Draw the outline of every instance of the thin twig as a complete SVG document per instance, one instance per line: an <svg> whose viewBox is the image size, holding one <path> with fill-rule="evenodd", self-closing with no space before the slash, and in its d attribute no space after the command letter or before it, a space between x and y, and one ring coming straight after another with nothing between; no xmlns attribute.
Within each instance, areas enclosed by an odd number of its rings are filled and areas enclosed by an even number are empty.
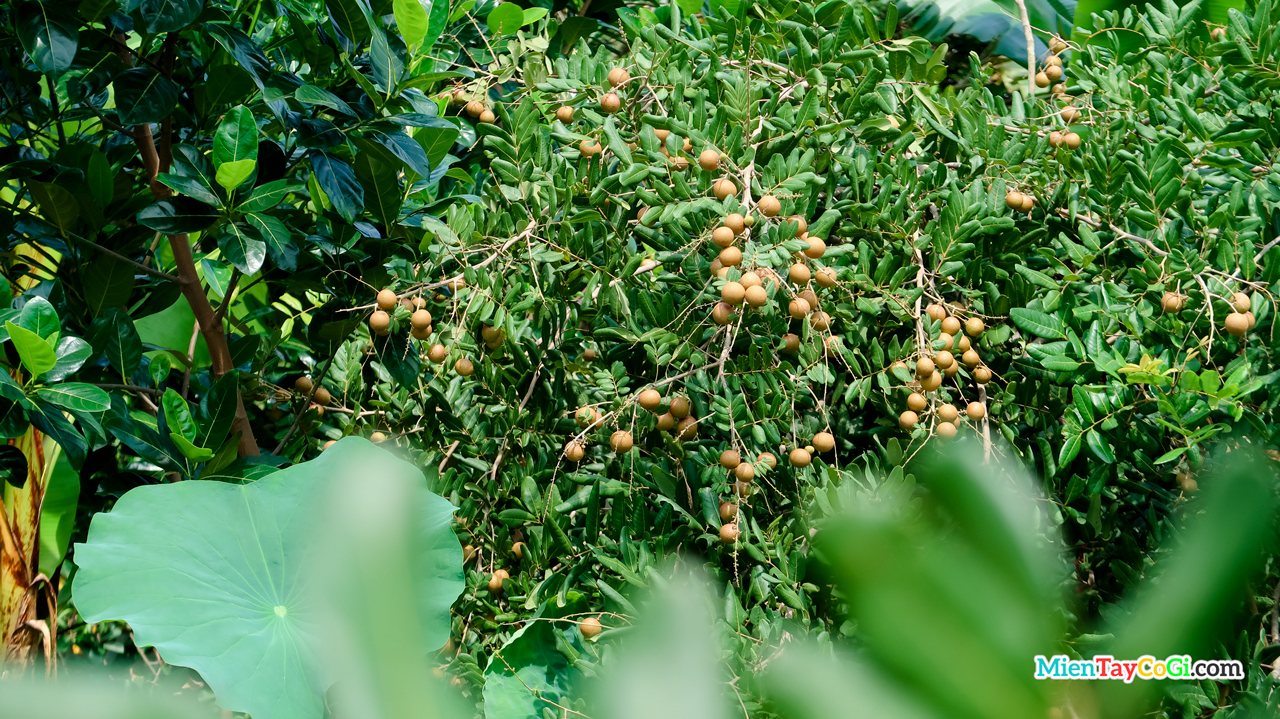
<svg viewBox="0 0 1280 719"><path fill-rule="evenodd" d="M1016 4L1019 9L1027 47L1028 91L1028 101L1032 100L1036 94L1035 75L1035 46L1033 33L1027 8L1024 0L1015 0Z"/></svg>
<svg viewBox="0 0 1280 719"><path fill-rule="evenodd" d="M329 356L323 367L319 376L313 379L311 389L306 398L296 413L294 421L272 454L278 455L299 425L304 414L310 406L316 390L320 387L336 356L336 351Z"/></svg>

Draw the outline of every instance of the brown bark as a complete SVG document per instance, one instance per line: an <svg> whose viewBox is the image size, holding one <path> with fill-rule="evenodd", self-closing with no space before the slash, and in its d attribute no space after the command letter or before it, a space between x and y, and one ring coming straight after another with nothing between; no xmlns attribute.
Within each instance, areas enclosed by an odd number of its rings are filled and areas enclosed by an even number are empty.
<svg viewBox="0 0 1280 719"><path fill-rule="evenodd" d="M0 669L8 662L17 669L4 669L19 676L43 646L47 674L55 669L56 618L56 593L50 580L39 572L39 525L44 494L58 450L57 445L49 442L47 448L44 435L30 426L24 435L7 443L23 451L28 463L27 476L22 489L0 487ZM48 622L39 618L42 603ZM45 454L50 447L53 454Z"/></svg>

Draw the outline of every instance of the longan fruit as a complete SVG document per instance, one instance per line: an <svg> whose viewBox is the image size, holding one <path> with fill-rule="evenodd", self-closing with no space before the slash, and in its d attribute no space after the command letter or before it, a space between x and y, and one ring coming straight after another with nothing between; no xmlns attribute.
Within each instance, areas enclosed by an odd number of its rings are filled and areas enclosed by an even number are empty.
<svg viewBox="0 0 1280 719"><path fill-rule="evenodd" d="M1071 131L1064 136L1064 141L1067 147L1072 150L1079 149L1081 146L1083 141L1080 135Z"/></svg>
<svg viewBox="0 0 1280 719"><path fill-rule="evenodd" d="M701 152L698 157L698 164L704 170L710 172L715 171L720 166L721 156L716 150L708 149Z"/></svg>
<svg viewBox="0 0 1280 719"><path fill-rule="evenodd" d="M807 239L809 246L802 253L811 259L819 259L826 253L826 245L824 241L815 237L811 237Z"/></svg>
<svg viewBox="0 0 1280 719"><path fill-rule="evenodd" d="M678 422L676 428L677 439L683 441L696 439L698 432L698 425L696 421L693 417L685 417Z"/></svg>
<svg viewBox="0 0 1280 719"><path fill-rule="evenodd" d="M952 365L943 370L944 377L949 378L956 376L958 374L960 367L959 363L953 363Z"/></svg>
<svg viewBox="0 0 1280 719"><path fill-rule="evenodd" d="M597 142L590 140L582 140L579 145L579 152L588 158L594 155L603 152L603 147Z"/></svg>
<svg viewBox="0 0 1280 719"><path fill-rule="evenodd" d="M473 363L467 358L464 357L457 360L454 365L455 372L461 376L468 377L472 375L475 369Z"/></svg>
<svg viewBox="0 0 1280 719"><path fill-rule="evenodd" d="M592 407L581 407L575 413L575 420L578 425L585 428L594 424L600 419L600 415L596 409Z"/></svg>
<svg viewBox="0 0 1280 719"><path fill-rule="evenodd" d="M387 312L380 310L376 310L369 317L369 325L372 331L379 335L386 335L389 331L391 320Z"/></svg>
<svg viewBox="0 0 1280 719"><path fill-rule="evenodd" d="M800 285L807 284L811 278L812 274L810 268L806 265L802 263L795 263L788 269L788 278L792 283Z"/></svg>
<svg viewBox="0 0 1280 719"><path fill-rule="evenodd" d="M716 277L727 280L729 269L728 267L722 267L716 273Z"/></svg>
<svg viewBox="0 0 1280 719"><path fill-rule="evenodd" d="M735 314L733 305L723 302L719 302L714 307L712 311L712 319L718 325L723 326L728 324L732 321Z"/></svg>
<svg viewBox="0 0 1280 719"><path fill-rule="evenodd" d="M736 466L733 470L734 475L739 482L749 482L753 480L755 476L755 468L748 462L742 462Z"/></svg>
<svg viewBox="0 0 1280 719"><path fill-rule="evenodd" d="M523 559L524 548L526 546L524 542L517 541L512 544L511 548L511 552L518 560Z"/></svg>
<svg viewBox="0 0 1280 719"><path fill-rule="evenodd" d="M753 271L748 271L743 273L738 281L744 288L749 288L758 286L762 286L762 281L759 275Z"/></svg>
<svg viewBox="0 0 1280 719"><path fill-rule="evenodd" d="M779 200L772 195L764 195L756 203L757 208L765 217L775 217L781 210L781 204Z"/></svg>
<svg viewBox="0 0 1280 719"><path fill-rule="evenodd" d="M938 368L945 369L949 368L956 363L953 354L946 350L944 350L937 353L934 357L934 363Z"/></svg>
<svg viewBox="0 0 1280 719"><path fill-rule="evenodd" d="M503 337L503 329L486 324L481 327L481 338L487 343L499 342Z"/></svg>
<svg viewBox="0 0 1280 719"><path fill-rule="evenodd" d="M932 303L926 307L926 313L931 319L940 321L947 317L948 314L945 306L937 303Z"/></svg>
<svg viewBox="0 0 1280 719"><path fill-rule="evenodd" d="M726 282L721 292L722 301L730 305L740 305L743 301L745 297L745 288L738 282L734 281Z"/></svg>
<svg viewBox="0 0 1280 719"><path fill-rule="evenodd" d="M428 351L428 358L432 363L439 364L444 362L447 356L447 349L441 344L433 344Z"/></svg>
<svg viewBox="0 0 1280 719"><path fill-rule="evenodd" d="M595 349L588 347L583 352L583 357L584 361L590 362L597 359L597 353Z"/></svg>
<svg viewBox="0 0 1280 719"><path fill-rule="evenodd" d="M837 283L837 273L832 267L820 267L815 274L815 281L820 287L827 288L834 287Z"/></svg>
<svg viewBox="0 0 1280 719"><path fill-rule="evenodd" d="M760 307L767 303L768 297L767 292L761 285L754 285L745 289L744 297L747 304L753 307Z"/></svg>
<svg viewBox="0 0 1280 719"><path fill-rule="evenodd" d="M431 326L433 318L430 312L424 309L417 309L412 314L410 318L410 324L415 329L427 328Z"/></svg>
<svg viewBox="0 0 1280 719"><path fill-rule="evenodd" d="M322 451L328 449L333 446L337 442L334 440L327 440L322 446Z"/></svg>
<svg viewBox="0 0 1280 719"><path fill-rule="evenodd" d="M733 267L739 265L742 260L742 253L739 248L731 246L723 249L719 254L718 259L723 267Z"/></svg>
<svg viewBox="0 0 1280 719"><path fill-rule="evenodd" d="M678 156L673 158L672 162L676 169L682 172L687 169L689 163L688 159L683 157Z"/></svg>
<svg viewBox="0 0 1280 719"><path fill-rule="evenodd" d="M985 325L983 320L978 317L970 317L965 323L965 333L976 338L982 334L985 330Z"/></svg>
<svg viewBox="0 0 1280 719"><path fill-rule="evenodd" d="M934 373L935 367L934 361L927 357L922 357L916 361L916 365L915 372L918 378L924 378L929 376Z"/></svg>
<svg viewBox="0 0 1280 719"><path fill-rule="evenodd" d="M926 409L928 402L925 396L917 392L913 392L908 396L907 405L910 410L917 412L922 412Z"/></svg>
<svg viewBox="0 0 1280 719"><path fill-rule="evenodd" d="M622 430L618 430L611 435L609 440L611 449L616 453L620 454L625 453L631 450L633 446L633 440L632 436L629 432Z"/></svg>
<svg viewBox="0 0 1280 719"><path fill-rule="evenodd" d="M955 436L957 432L957 429L954 423L944 421L939 423L936 427L935 430L938 435L943 438L951 438Z"/></svg>
<svg viewBox="0 0 1280 719"><path fill-rule="evenodd" d="M309 394L313 388L313 381L308 377L302 376L295 380L294 387L295 392L302 394Z"/></svg>
<svg viewBox="0 0 1280 719"><path fill-rule="evenodd" d="M745 230L744 217L738 213L732 213L725 218L723 226L726 227L733 232L735 236L740 234Z"/></svg>
<svg viewBox="0 0 1280 719"><path fill-rule="evenodd" d="M765 465L770 469L776 468L777 464L777 458L771 452L763 452L757 458L759 462Z"/></svg>
<svg viewBox="0 0 1280 719"><path fill-rule="evenodd" d="M941 321L941 331L954 336L961 332L961 324L958 318L952 316L948 316Z"/></svg>
<svg viewBox="0 0 1280 719"><path fill-rule="evenodd" d="M828 357L833 357L838 355L842 347L843 339L839 336L833 335L825 339L824 345L825 355Z"/></svg>
<svg viewBox="0 0 1280 719"><path fill-rule="evenodd" d="M1065 142L1063 133L1055 130L1049 133L1048 140L1051 147L1061 147Z"/></svg>
<svg viewBox="0 0 1280 719"><path fill-rule="evenodd" d="M670 134L670 131L666 129L655 128L654 131L655 136L664 147L665 151L665 143Z"/></svg>
<svg viewBox="0 0 1280 719"><path fill-rule="evenodd" d="M1016 211L1020 211L1023 203L1023 197L1022 193L1015 191L1009 191L1006 195L1006 206Z"/></svg>
<svg viewBox="0 0 1280 719"><path fill-rule="evenodd" d="M1224 328L1232 335L1238 337L1242 336L1249 330L1249 322L1248 318L1245 314L1237 312L1232 312L1224 319Z"/></svg>
<svg viewBox="0 0 1280 719"><path fill-rule="evenodd" d="M810 307L808 302L802 298L794 298L789 304L788 310L791 317L798 320L802 319L808 315L810 311Z"/></svg>
<svg viewBox="0 0 1280 719"><path fill-rule="evenodd" d="M989 368L979 366L972 372L976 383L980 385L985 385L991 380L992 374Z"/></svg>
<svg viewBox="0 0 1280 719"><path fill-rule="evenodd" d="M1068 106L1062 108L1059 114L1063 121L1068 124L1075 122L1080 117L1080 112L1078 108L1069 104Z"/></svg>
<svg viewBox="0 0 1280 719"><path fill-rule="evenodd" d="M788 333L783 336L784 345L780 351L786 354L794 354L798 353L800 340L799 336L792 333Z"/></svg>
<svg viewBox="0 0 1280 719"><path fill-rule="evenodd" d="M815 312L809 317L810 325L814 330L821 332L826 331L830 328L831 318L826 312Z"/></svg>
<svg viewBox="0 0 1280 719"><path fill-rule="evenodd" d="M479 122L486 124L492 124L496 122L496 117L492 111L487 109L483 111L479 117Z"/></svg>
<svg viewBox="0 0 1280 719"><path fill-rule="evenodd" d="M789 222L795 223L798 225L797 236L806 233L808 229L807 221L801 215L794 215L787 218Z"/></svg>
<svg viewBox="0 0 1280 719"><path fill-rule="evenodd" d="M325 387L320 387L315 390L311 400L316 404L323 406L328 406L332 401L332 397L329 391Z"/></svg>
<svg viewBox="0 0 1280 719"><path fill-rule="evenodd" d="M1063 71L1060 65L1051 64L1045 69L1044 73L1049 80L1050 84L1058 82L1063 77ZM1060 59L1056 58L1051 58L1056 60L1060 63Z"/></svg>
<svg viewBox="0 0 1280 719"><path fill-rule="evenodd" d="M966 408L966 414L971 421L978 421L982 419L986 416L986 408L984 404L975 401L969 403Z"/></svg>
<svg viewBox="0 0 1280 719"><path fill-rule="evenodd" d="M723 200L726 198L737 194L738 189L735 183L731 180L726 178L716 181L713 186L714 193L719 200Z"/></svg>
<svg viewBox="0 0 1280 719"><path fill-rule="evenodd" d="M565 445L564 452L564 457L570 461L575 463L581 461L585 454L585 449L578 441L570 441Z"/></svg>
<svg viewBox="0 0 1280 719"><path fill-rule="evenodd" d="M1062 52L1067 49L1068 45L1064 40L1057 36L1054 36L1050 39L1049 46L1050 51L1056 54Z"/></svg>
<svg viewBox="0 0 1280 719"><path fill-rule="evenodd" d="M1171 292L1165 292L1161 300L1162 311L1169 313L1176 313L1181 311L1184 305L1184 298L1180 294Z"/></svg>
<svg viewBox="0 0 1280 719"><path fill-rule="evenodd" d="M1025 214L1029 214L1034 209L1035 199L1032 195L1027 194L1023 194L1020 210Z"/></svg>
<svg viewBox="0 0 1280 719"><path fill-rule="evenodd" d="M980 357L976 351L972 349L967 349L962 355L961 359L964 364L971 369L977 367L980 363Z"/></svg>
<svg viewBox="0 0 1280 719"><path fill-rule="evenodd" d="M611 87L615 88L629 81L630 77L629 73L626 69L618 67L610 70L607 76L607 79Z"/></svg>
<svg viewBox="0 0 1280 719"><path fill-rule="evenodd" d="M387 438L384 433L379 431L372 432L369 437L369 440L374 443L380 443L384 442Z"/></svg>
<svg viewBox="0 0 1280 719"><path fill-rule="evenodd" d="M588 617L579 624L579 628L581 633L585 639L593 639L601 634L603 630L601 623L596 617Z"/></svg>
<svg viewBox="0 0 1280 719"><path fill-rule="evenodd" d="M608 93L601 98L600 103L600 107L601 111L607 114L613 114L617 112L621 109L621 99L614 93Z"/></svg>
<svg viewBox="0 0 1280 719"><path fill-rule="evenodd" d="M671 400L669 409L674 418L678 419L683 419L689 416L691 410L691 406L689 400L682 396L677 396Z"/></svg>
<svg viewBox="0 0 1280 719"><path fill-rule="evenodd" d="M727 544L732 544L736 542L740 536L740 531L736 523L724 523L719 530L719 537L721 542Z"/></svg>
<svg viewBox="0 0 1280 719"><path fill-rule="evenodd" d="M961 352L967 352L971 347L971 342L968 336L962 335L957 340L955 349Z"/></svg>
<svg viewBox="0 0 1280 719"><path fill-rule="evenodd" d="M949 350L954 347L954 337L946 332L942 332L937 339L943 343L942 349Z"/></svg>
<svg viewBox="0 0 1280 719"><path fill-rule="evenodd" d="M719 504L719 515L722 522L727 522L733 519L738 514L738 505L732 502L722 501Z"/></svg>
<svg viewBox="0 0 1280 719"><path fill-rule="evenodd" d="M720 271L725 267L718 256L717 258L713 259L709 267L709 272L714 276L719 276Z"/></svg>
<svg viewBox="0 0 1280 719"><path fill-rule="evenodd" d="M820 453L825 453L835 449L835 441L834 437L831 433L824 431L814 435L812 442L816 450Z"/></svg>
<svg viewBox="0 0 1280 719"><path fill-rule="evenodd" d="M789 456L789 460L792 466L799 468L807 467L812 463L812 455L805 449L801 447L797 447L790 452Z"/></svg>
<svg viewBox="0 0 1280 719"><path fill-rule="evenodd" d="M1248 329L1252 330L1256 323L1256 318L1253 312L1249 310L1249 312L1244 313L1248 321Z"/></svg>
<svg viewBox="0 0 1280 719"><path fill-rule="evenodd" d="M395 292L389 289L383 289L378 292L376 296L376 302L379 309L385 312L389 312L393 310L398 303L398 298Z"/></svg>
<svg viewBox="0 0 1280 719"><path fill-rule="evenodd" d="M1044 88L1049 87L1052 83L1046 73L1042 72L1038 72L1034 77L1034 81L1037 87Z"/></svg>
<svg viewBox="0 0 1280 719"><path fill-rule="evenodd" d="M505 580L509 578L509 574L505 570L499 569L492 573L487 586L490 593L498 593L503 591L503 585Z"/></svg>
<svg viewBox="0 0 1280 719"><path fill-rule="evenodd" d="M942 380L942 374L935 371L930 375L920 380L921 388L927 391L935 391L940 387Z"/></svg>
<svg viewBox="0 0 1280 719"><path fill-rule="evenodd" d="M464 109L467 114L474 118L478 118L485 109L484 104L476 100L467 102Z"/></svg>
<svg viewBox="0 0 1280 719"><path fill-rule="evenodd" d="M1211 29L1209 34L1211 41L1216 42L1223 41L1227 35L1227 31L1225 27L1216 27Z"/></svg>
<svg viewBox="0 0 1280 719"><path fill-rule="evenodd" d="M733 469L742 463L740 453L735 450L729 449L723 451L720 455L719 460L719 464L724 468L729 470Z"/></svg>
<svg viewBox="0 0 1280 719"><path fill-rule="evenodd" d="M820 302L814 290L806 289L798 294L797 296L809 303L810 309L812 311L817 311L820 307Z"/></svg>
<svg viewBox="0 0 1280 719"><path fill-rule="evenodd" d="M572 107L567 105L563 105L556 110L556 118L563 124L570 124L573 120L575 109Z"/></svg>
<svg viewBox="0 0 1280 719"><path fill-rule="evenodd" d="M662 400L662 396L657 390L650 388L640 392L637 398L637 402L644 410L652 412L660 406Z"/></svg>
<svg viewBox="0 0 1280 719"><path fill-rule="evenodd" d="M464 563L468 562L476 556L477 552L476 548L472 545L468 544L463 547Z"/></svg>
<svg viewBox="0 0 1280 719"><path fill-rule="evenodd" d="M725 248L731 246L734 242L736 238L736 234L733 230L726 226L722 226L715 229L712 234L712 240L715 245L721 248Z"/></svg>
<svg viewBox="0 0 1280 719"><path fill-rule="evenodd" d="M899 417L899 424L902 429L909 431L913 429L918 422L919 418L917 413L910 410L908 410L901 413Z"/></svg>
<svg viewBox="0 0 1280 719"><path fill-rule="evenodd" d="M1237 313L1244 313L1251 310L1251 298L1246 294L1241 292L1237 292L1232 295L1230 303Z"/></svg>
<svg viewBox="0 0 1280 719"><path fill-rule="evenodd" d="M661 431L666 431L670 430L676 426L676 419L669 411L659 416L657 420L657 428Z"/></svg>

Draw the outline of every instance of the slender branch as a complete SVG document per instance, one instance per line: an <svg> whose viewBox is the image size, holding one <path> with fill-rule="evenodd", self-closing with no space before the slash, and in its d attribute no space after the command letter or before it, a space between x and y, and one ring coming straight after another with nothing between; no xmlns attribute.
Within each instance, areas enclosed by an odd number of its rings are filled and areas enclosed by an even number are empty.
<svg viewBox="0 0 1280 719"><path fill-rule="evenodd" d="M316 390L320 387L336 356L336 351L327 359L318 377L313 378L312 387L305 400L296 412L294 420L290 427L275 449L273 454L278 455L296 430L300 423L303 415L310 406Z"/></svg>
<svg viewBox="0 0 1280 719"><path fill-rule="evenodd" d="M123 255L72 232L64 233L68 238L87 246L123 262L130 264L138 271L153 277L167 281L178 282L179 278L175 276L149 267ZM38 219L35 215L25 208L4 201L4 204L7 208L31 218Z"/></svg>
<svg viewBox="0 0 1280 719"><path fill-rule="evenodd" d="M1027 8L1024 0L1015 0L1016 4L1019 9L1027 47L1028 91L1028 101L1032 100L1036 94L1035 75L1035 46L1033 33Z"/></svg>
<svg viewBox="0 0 1280 719"><path fill-rule="evenodd" d="M113 390L133 392L138 394L159 396L163 394L161 390L134 385L126 384L96 383L93 385L105 390Z"/></svg>

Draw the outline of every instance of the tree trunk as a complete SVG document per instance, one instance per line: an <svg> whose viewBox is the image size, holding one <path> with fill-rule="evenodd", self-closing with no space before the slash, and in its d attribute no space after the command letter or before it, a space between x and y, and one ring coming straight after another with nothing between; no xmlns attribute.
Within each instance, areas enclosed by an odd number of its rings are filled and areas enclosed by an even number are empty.
<svg viewBox="0 0 1280 719"><path fill-rule="evenodd" d="M22 451L27 460L27 476L21 489L0 482L0 666L10 663L17 665L17 674L29 664L42 645L48 673L54 670L56 642L56 590L48 579L39 572L39 536L41 509L47 485L61 448L30 426L24 435L7 443ZM47 620L39 617L41 602L45 603Z"/></svg>

